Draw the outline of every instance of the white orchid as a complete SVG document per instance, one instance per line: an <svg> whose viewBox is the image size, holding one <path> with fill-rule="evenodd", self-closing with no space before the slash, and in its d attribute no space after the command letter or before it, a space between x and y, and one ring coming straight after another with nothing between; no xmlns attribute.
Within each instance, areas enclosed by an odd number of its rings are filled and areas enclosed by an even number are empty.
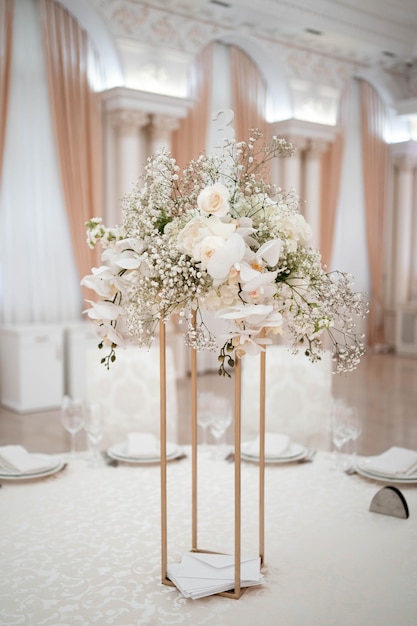
<svg viewBox="0 0 417 626"><path fill-rule="evenodd" d="M253 223L251 218L245 217L240 217L238 221L236 232L242 237L246 239L248 237L256 233L256 229L253 227Z"/></svg>
<svg viewBox="0 0 417 626"><path fill-rule="evenodd" d="M265 325L271 326L272 321L274 325L278 325L282 322L282 318L281 314L275 311L273 304L259 304L247 305L243 303L239 305L233 306L219 312L215 315L221 319L238 320L242 323L244 322L254 327L261 328Z"/></svg>
<svg viewBox="0 0 417 626"><path fill-rule="evenodd" d="M261 303L264 301L270 302L275 294L277 293L277 286L275 282L277 276L277 272L268 272L262 273L256 272L257 275L250 280L241 284L241 297L247 302L257 302Z"/></svg>
<svg viewBox="0 0 417 626"><path fill-rule="evenodd" d="M281 254L282 248L282 241L279 239L274 239L266 242L255 252L253 254L256 259L263 259L269 266L273 267L277 264Z"/></svg>
<svg viewBox="0 0 417 626"><path fill-rule="evenodd" d="M123 307L115 304L115 303L106 300L95 302L96 301L86 300L92 307L85 311L90 319L102 321L113 321L125 316L125 311Z"/></svg>
<svg viewBox="0 0 417 626"><path fill-rule="evenodd" d="M98 296L108 299L112 299L117 292L118 288L115 286L114 281L115 276L108 266L102 266L98 268L92 268L92 274L85 277L81 280L81 285L93 290Z"/></svg>
<svg viewBox="0 0 417 626"><path fill-rule="evenodd" d="M118 332L114 325L108 322L101 322L99 326L98 325L96 329L96 333L101 340L102 344L107 346L112 347L116 345L121 347L125 347L127 343L123 333L122 332Z"/></svg>
<svg viewBox="0 0 417 626"><path fill-rule="evenodd" d="M238 266L245 254L246 250L246 245L244 239L236 233L234 233L225 241L223 246L219 247L212 255L207 264L207 272L213 279L215 285L219 285L228 279L230 271L234 266Z"/></svg>
<svg viewBox="0 0 417 626"><path fill-rule="evenodd" d="M236 355L240 358L247 354L254 356L258 354L265 349L265 346L273 344L270 339L263 337L259 337L257 332L253 329L242 330L242 329L231 330L228 338L234 349Z"/></svg>
<svg viewBox="0 0 417 626"><path fill-rule="evenodd" d="M326 273L322 267L320 253L311 247L311 228L299 212L298 199L293 193L286 194L261 178L270 159L293 154L293 147L284 140L273 137L270 144L257 143L263 136L254 130L248 142L227 141L222 154L202 155L190 163L182 173L172 156L164 150L149 158L142 181L123 200L123 224L113 229L106 228L99 217L87 222L89 246L94 247L100 240L102 244L102 266L94 269L81 283L97 293L98 301L91 301L87 314L96 324L101 341L110 347L110 354L103 359L107 366L115 359L114 347L125 342L148 347L156 334L159 322L176 313L187 323L186 342L195 349L219 349L204 320L205 311L214 311L229 329L219 353L220 373L227 374L226 366L245 353L256 354L272 341L266 334L285 332L297 347L302 341L307 354L313 361L320 356L322 334L327 331L333 344L338 370L345 371L355 368L364 349L361 337L354 332L354 316L364 316L366 308L365 300L353 291L348 275L338 273Z"/></svg>

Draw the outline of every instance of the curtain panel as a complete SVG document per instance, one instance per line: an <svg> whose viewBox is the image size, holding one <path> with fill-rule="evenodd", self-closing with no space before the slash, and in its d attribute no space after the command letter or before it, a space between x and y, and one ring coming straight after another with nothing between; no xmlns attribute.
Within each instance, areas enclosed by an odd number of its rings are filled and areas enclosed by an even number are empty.
<svg viewBox="0 0 417 626"><path fill-rule="evenodd" d="M9 98L9 93L11 69L12 41L13 16L14 10L14 0L0 0L0 180L1 180L3 157L5 142L7 117Z"/></svg>
<svg viewBox="0 0 417 626"><path fill-rule="evenodd" d="M52 0L40 0L40 9L51 105L62 183L75 259L80 279L89 273L98 260L98 251L89 249L86 243L85 223L90 217L102 215L102 127L100 97L92 88L91 63L94 53L86 34L68 12L60 5Z"/></svg>
<svg viewBox="0 0 417 626"><path fill-rule="evenodd" d="M178 129L172 134L172 153L180 168L184 168L191 159L196 159L206 148L209 122L211 113L211 100L213 57L213 44L209 44L200 53L195 60L190 71L188 96L195 102L187 116L181 121Z"/></svg>
<svg viewBox="0 0 417 626"><path fill-rule="evenodd" d="M269 141L268 126L265 117L267 98L267 86L264 78L257 65L239 47L231 46L232 101L235 118L234 124L236 137L237 141L247 141L250 134L250 129L258 129L263 132L265 141Z"/></svg>
<svg viewBox="0 0 417 626"><path fill-rule="evenodd" d="M68 222L58 166L57 153L53 133L41 29L38 0L20 0L14 3L13 24L13 42L7 123L3 161L3 173L0 186L0 322L6 324L57 323L79 320L82 310L81 291L71 245Z"/></svg>
<svg viewBox="0 0 417 626"><path fill-rule="evenodd" d="M340 192L343 160L345 144L346 120L346 112L348 96L346 92L341 98L338 115L338 124L339 130L332 144L322 157L321 169L322 173L321 178L321 207L320 230L320 248L323 264L329 266L332 258L336 220L336 215Z"/></svg>
<svg viewBox="0 0 417 626"><path fill-rule="evenodd" d="M377 91L367 81L361 80L360 85L364 187L366 214L366 233L371 283L370 304L370 312L368 317L367 342L369 346L383 345L385 341L384 318L384 265L381 259L385 238L385 220L388 172L388 149L384 137L384 133L388 119L386 108Z"/></svg>

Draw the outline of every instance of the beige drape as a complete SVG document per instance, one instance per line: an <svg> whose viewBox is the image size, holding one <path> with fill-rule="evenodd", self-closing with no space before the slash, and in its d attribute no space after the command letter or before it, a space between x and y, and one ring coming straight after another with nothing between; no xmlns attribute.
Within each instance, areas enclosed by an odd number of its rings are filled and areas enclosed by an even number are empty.
<svg viewBox="0 0 417 626"><path fill-rule="evenodd" d="M189 97L194 100L194 105L185 119L181 121L179 129L173 134L172 145L172 152L178 163L183 168L191 158L195 158L204 151L207 143L208 124L210 119L213 64L213 44L211 43L198 55L192 69ZM232 106L235 115L234 122L235 135L238 140L248 140L250 128L258 128L263 131L266 141L268 137L268 125L265 119L267 92L266 82L255 63L241 49L231 46L232 101Z"/></svg>
<svg viewBox="0 0 417 626"><path fill-rule="evenodd" d="M332 258L336 216L340 190L345 138L346 111L347 101L347 92L342 97L340 102L338 118L338 132L333 142L327 151L323 154L321 166L322 173L321 178L321 208L320 231L320 248L323 264L329 266Z"/></svg>
<svg viewBox="0 0 417 626"><path fill-rule="evenodd" d="M90 218L101 214L102 200L102 140L100 99L89 83L89 65L93 53L86 34L68 12L60 5L52 0L40 0L40 7L51 107L58 153L62 183L75 259L80 278L91 272L92 266L97 264L97 251L91 251L86 244L85 222Z"/></svg>
<svg viewBox="0 0 417 626"><path fill-rule="evenodd" d="M12 41L12 35L14 0L0 0L0 181L1 179L3 157L6 133L6 126L8 106L11 69Z"/></svg>
<svg viewBox="0 0 417 626"><path fill-rule="evenodd" d="M265 116L267 96L267 87L266 82L257 65L238 47L231 46L231 55L232 93L232 105L235 115L234 125L236 138L239 141L247 141L250 134L250 129L255 128L263 132L265 140L269 140L268 133L268 124L266 123Z"/></svg>
<svg viewBox="0 0 417 626"><path fill-rule="evenodd" d="M189 97L195 101L186 118L181 120L179 128L172 134L172 154L181 168L185 167L191 159L195 159L206 149L209 119L211 112L211 96L213 53L213 44L209 44L200 52L192 66L190 80Z"/></svg>
<svg viewBox="0 0 417 626"><path fill-rule="evenodd" d="M374 88L367 81L360 80L362 141L364 185L366 218L366 234L371 283L370 304L370 313L368 317L368 325L367 342L369 346L381 345L385 343L384 320L384 226L387 190L388 149L384 137L384 132L387 121L387 113L384 103Z"/></svg>

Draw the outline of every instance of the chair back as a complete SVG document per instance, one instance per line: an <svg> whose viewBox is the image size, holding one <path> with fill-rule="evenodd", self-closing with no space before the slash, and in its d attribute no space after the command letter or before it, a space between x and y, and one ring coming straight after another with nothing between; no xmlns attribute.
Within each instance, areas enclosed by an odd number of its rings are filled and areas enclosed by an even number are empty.
<svg viewBox="0 0 417 626"><path fill-rule="evenodd" d="M330 406L332 399L332 363L330 351L325 351L320 361L312 362L300 351L294 355L287 346L273 345L266 348L266 379L265 416L267 432L277 432L288 435L293 440L307 446L326 450L330 449L330 437L328 423ZM247 355L242 360L242 438L255 438L259 433L259 382L260 376L259 358Z"/></svg>
<svg viewBox="0 0 417 626"><path fill-rule="evenodd" d="M149 350L137 347L118 348L115 362L111 364L109 370L100 362L100 356L97 349L87 351L87 386L86 395L89 402L102 402L106 421L105 441L110 445L124 439L129 432L150 432L160 437L160 388L159 345L153 345ZM178 442L178 407L177 388L173 352L167 345L166 354L167 406L167 440L174 442Z"/></svg>

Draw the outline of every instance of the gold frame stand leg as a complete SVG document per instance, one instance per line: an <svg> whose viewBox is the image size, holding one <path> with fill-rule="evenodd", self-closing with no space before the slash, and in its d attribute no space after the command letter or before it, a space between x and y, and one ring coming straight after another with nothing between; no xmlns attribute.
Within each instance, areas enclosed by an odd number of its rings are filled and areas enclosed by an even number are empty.
<svg viewBox="0 0 417 626"><path fill-rule="evenodd" d="M234 516L234 560L235 570L234 589L216 594L235 599L239 599L246 589L241 587L241 436L241 360L238 356L235 363L234 382L234 503L235 507ZM163 584L175 586L167 576L167 550L168 544L167 505L166 416L166 347L165 324L161 319L159 336L160 346L160 434L161 456L161 578ZM197 388L197 353L195 349L191 349L191 443L192 453L191 457L192 473L191 479L192 495L192 523L191 552L210 552L198 548L198 465ZM263 351L260 356L260 416L259 431L260 435L259 466L259 554L262 565L264 561L265 467L265 374L266 370L265 363L266 355ZM192 318L195 326L195 311Z"/></svg>

